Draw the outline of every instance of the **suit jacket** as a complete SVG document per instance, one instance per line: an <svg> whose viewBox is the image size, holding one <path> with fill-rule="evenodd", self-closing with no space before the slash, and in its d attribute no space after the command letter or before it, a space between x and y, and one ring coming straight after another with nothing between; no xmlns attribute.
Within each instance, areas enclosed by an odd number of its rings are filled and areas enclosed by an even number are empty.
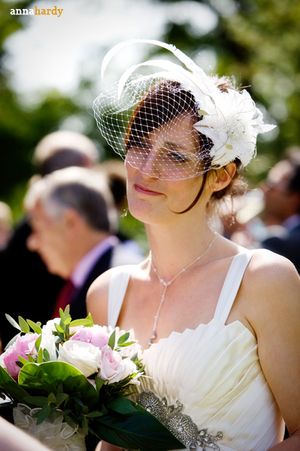
<svg viewBox="0 0 300 451"><path fill-rule="evenodd" d="M286 229L282 235L278 236L269 237L265 239L262 243L263 247L281 255L287 258L292 261L296 268L300 274L300 223L294 227L290 229Z"/></svg>
<svg viewBox="0 0 300 451"><path fill-rule="evenodd" d="M86 302L86 295L89 288L93 281L100 275L110 268L111 264L114 246L112 246L107 249L105 253L100 256L91 269L85 280L83 285L77 290L75 292L71 299L70 306L70 313L73 319L83 318L87 315Z"/></svg>
<svg viewBox="0 0 300 451"><path fill-rule="evenodd" d="M0 251L0 335L4 346L18 331L12 327L5 317L5 313L9 313L13 318L17 320L19 315L25 318L44 323L50 318L55 300L64 283L63 279L50 273L40 257L36 252L31 252L27 247L26 242L31 232L30 226L25 218L16 228L6 248Z"/></svg>

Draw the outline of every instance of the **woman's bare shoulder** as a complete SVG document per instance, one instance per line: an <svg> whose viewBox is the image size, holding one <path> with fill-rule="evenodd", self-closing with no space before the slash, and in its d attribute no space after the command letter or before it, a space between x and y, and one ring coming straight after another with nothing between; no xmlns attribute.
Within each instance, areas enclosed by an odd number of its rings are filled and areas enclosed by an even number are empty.
<svg viewBox="0 0 300 451"><path fill-rule="evenodd" d="M110 281L114 274L118 274L123 272L127 272L134 273L135 267L138 267L138 265L124 265L111 268L96 278L89 288L86 301L87 305L87 309L92 315L95 323L106 324L107 320L108 305L108 293L109 289Z"/></svg>
<svg viewBox="0 0 300 451"><path fill-rule="evenodd" d="M298 310L300 306L299 291L300 293L300 279L295 267L288 259L270 251L262 249L254 250L246 275L246 297L252 301L248 303L251 310L251 314L258 322L262 321L268 317L270 320L270 313L280 312L284 304L286 312L294 309Z"/></svg>
<svg viewBox="0 0 300 451"><path fill-rule="evenodd" d="M277 284L279 281L281 285L284 282L299 282L299 276L295 267L291 261L284 257L271 251L264 249L258 249L252 251L252 258L249 265L249 269L248 273L253 280L251 281L254 282L260 283L267 280ZM270 284L265 284L266 288L270 287ZM280 274L280 280L277 279Z"/></svg>

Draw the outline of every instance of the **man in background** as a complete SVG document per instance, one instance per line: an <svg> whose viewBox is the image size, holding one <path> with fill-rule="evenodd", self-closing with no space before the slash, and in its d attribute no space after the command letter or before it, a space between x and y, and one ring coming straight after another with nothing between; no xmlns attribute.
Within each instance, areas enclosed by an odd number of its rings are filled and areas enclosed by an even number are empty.
<svg viewBox="0 0 300 451"><path fill-rule="evenodd" d="M53 306L51 317L59 316L59 308L64 308L69 303L72 318L85 317L87 313L85 301L87 290L96 277L111 267L114 249L118 244L118 240L113 233L117 223L117 214L106 179L98 173L88 169L71 167L57 171L43 178L32 185L25 199L25 206L29 215L32 228L32 232L28 239L28 245L30 249L39 253L51 273L59 275L67 281Z"/></svg>
<svg viewBox="0 0 300 451"><path fill-rule="evenodd" d="M7 312L16 319L19 315L37 321L45 322L51 315L53 307L53 301L57 296L65 281L61 277L49 273L46 266L38 254L29 250L26 243L32 230L26 216L16 227L5 249L0 252L1 295L0 322L0 334L4 347L16 332L4 317ZM36 174L29 183L58 169L70 166L92 167L98 161L98 152L93 142L82 134L70 131L56 131L46 136L37 144L32 158L36 169Z"/></svg>

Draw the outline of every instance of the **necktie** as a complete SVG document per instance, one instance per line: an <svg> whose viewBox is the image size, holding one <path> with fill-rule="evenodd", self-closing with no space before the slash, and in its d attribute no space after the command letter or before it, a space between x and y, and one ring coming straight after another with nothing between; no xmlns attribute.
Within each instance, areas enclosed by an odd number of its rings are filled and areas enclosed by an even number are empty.
<svg viewBox="0 0 300 451"><path fill-rule="evenodd" d="M73 295L76 290L76 288L72 281L73 280L68 280L62 288L60 292L57 297L52 317L53 318L59 317L59 310L60 308L65 309L65 308L70 302Z"/></svg>

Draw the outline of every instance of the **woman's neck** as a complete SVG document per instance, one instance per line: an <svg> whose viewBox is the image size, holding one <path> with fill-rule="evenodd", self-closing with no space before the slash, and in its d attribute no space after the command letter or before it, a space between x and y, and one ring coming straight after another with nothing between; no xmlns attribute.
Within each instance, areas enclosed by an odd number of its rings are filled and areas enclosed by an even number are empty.
<svg viewBox="0 0 300 451"><path fill-rule="evenodd" d="M195 234L195 223L188 227L185 224L183 228L178 222L174 228L169 225L147 225L146 230L153 261L157 270L161 277L169 280L179 271L199 256L205 253L208 247L215 236L215 232L210 229L207 223L201 225L197 224L197 230ZM210 251L203 255L203 259L209 257Z"/></svg>

